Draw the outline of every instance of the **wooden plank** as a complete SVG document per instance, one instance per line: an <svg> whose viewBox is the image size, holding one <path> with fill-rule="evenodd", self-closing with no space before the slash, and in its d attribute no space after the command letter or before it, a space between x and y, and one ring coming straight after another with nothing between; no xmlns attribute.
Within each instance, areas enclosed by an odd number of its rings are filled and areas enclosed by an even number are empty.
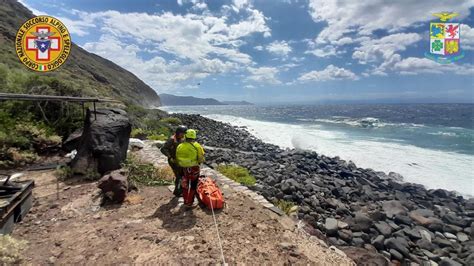
<svg viewBox="0 0 474 266"><path fill-rule="evenodd" d="M103 102L122 103L116 100L105 98L83 97L62 96L50 95L45 95L23 94L1 93L0 94L0 100L19 100L42 101L57 101L80 102Z"/></svg>

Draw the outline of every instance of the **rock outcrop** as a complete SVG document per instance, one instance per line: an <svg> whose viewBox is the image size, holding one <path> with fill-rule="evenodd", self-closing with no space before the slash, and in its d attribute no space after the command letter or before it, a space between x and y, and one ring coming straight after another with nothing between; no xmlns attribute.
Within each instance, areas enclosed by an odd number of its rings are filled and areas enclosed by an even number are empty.
<svg viewBox="0 0 474 266"><path fill-rule="evenodd" d="M121 203L125 200L128 190L128 182L127 177L125 172L121 170L115 170L105 175L99 180L98 185L104 195L114 203Z"/></svg>
<svg viewBox="0 0 474 266"><path fill-rule="evenodd" d="M98 109L95 113L89 110L87 112L84 125L84 129L78 147L77 154L71 163L71 167L75 173L86 175L92 172L99 173L101 176L106 173L120 168L122 162L126 159L131 129L131 125L125 111L118 109Z"/></svg>

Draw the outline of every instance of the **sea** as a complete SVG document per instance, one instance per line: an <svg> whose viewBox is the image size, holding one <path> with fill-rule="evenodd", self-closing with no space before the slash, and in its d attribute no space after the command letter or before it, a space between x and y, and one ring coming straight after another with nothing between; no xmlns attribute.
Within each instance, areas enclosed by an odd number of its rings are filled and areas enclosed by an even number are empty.
<svg viewBox="0 0 474 266"><path fill-rule="evenodd" d="M441 188L457 192L466 197L473 197L474 193L474 104L314 104L310 105L282 104L281 105L217 106L168 106L159 108L169 112L200 114L212 119L238 126L245 126L251 133L265 142L277 145L283 148L295 148L315 151L324 155L353 161L358 167L371 168L377 171L394 172L401 174L406 182L419 183L430 189Z"/></svg>

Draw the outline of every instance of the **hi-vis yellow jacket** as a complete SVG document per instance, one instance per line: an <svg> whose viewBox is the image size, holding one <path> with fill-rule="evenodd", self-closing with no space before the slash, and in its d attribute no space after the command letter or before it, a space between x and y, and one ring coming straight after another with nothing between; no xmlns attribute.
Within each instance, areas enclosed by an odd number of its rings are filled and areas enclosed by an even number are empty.
<svg viewBox="0 0 474 266"><path fill-rule="evenodd" d="M202 147L199 143L195 142L186 142L186 141L180 144L179 144L176 150L176 158L177 162L180 167L190 167L197 166L203 162L204 162L204 151Z"/></svg>

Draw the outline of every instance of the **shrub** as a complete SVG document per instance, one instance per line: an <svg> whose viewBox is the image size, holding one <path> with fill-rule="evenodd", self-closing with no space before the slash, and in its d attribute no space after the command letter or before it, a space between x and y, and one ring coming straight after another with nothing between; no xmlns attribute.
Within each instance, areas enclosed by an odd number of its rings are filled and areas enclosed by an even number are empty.
<svg viewBox="0 0 474 266"><path fill-rule="evenodd" d="M172 125L177 126L182 124L182 123L181 119L174 117L165 117L167 118L163 118L159 121L163 123Z"/></svg>
<svg viewBox="0 0 474 266"><path fill-rule="evenodd" d="M132 129L131 135L129 135L133 138L137 138L142 140L146 139L153 140L166 140L171 134L171 129L163 126L150 130L148 130L140 128L138 128Z"/></svg>
<svg viewBox="0 0 474 266"><path fill-rule="evenodd" d="M255 185L256 181L255 177L251 175L247 169L243 167L234 165L219 165L217 168L218 171L229 178L243 185L250 186L251 186Z"/></svg>
<svg viewBox="0 0 474 266"><path fill-rule="evenodd" d="M166 141L168 139L165 135L161 134L160 135L154 134L152 135L150 135L146 138L149 140L153 140Z"/></svg>
<svg viewBox="0 0 474 266"><path fill-rule="evenodd" d="M274 201L274 205L275 205L285 213L285 214L290 215L295 212L296 212L297 208L297 206L292 202L279 199L281 200L278 200Z"/></svg>
<svg viewBox="0 0 474 266"><path fill-rule="evenodd" d="M132 130L130 135L132 138L145 139L147 135L147 134L145 130L141 128L135 128L133 129Z"/></svg>
<svg viewBox="0 0 474 266"><path fill-rule="evenodd" d="M34 152L27 150L22 150L13 147L7 148L6 149L5 147L0 149L0 158L2 167L7 168L19 166L23 166L27 164L35 162L37 160L37 156Z"/></svg>
<svg viewBox="0 0 474 266"><path fill-rule="evenodd" d="M153 164L149 163L144 163L130 153L123 166L128 172L128 179L130 183L137 185L139 184L147 186L160 186L173 184L173 173L171 169L162 168L156 168Z"/></svg>
<svg viewBox="0 0 474 266"><path fill-rule="evenodd" d="M47 101L34 102L26 101L1 101L0 106L0 167L14 167L33 162L36 158L36 153L41 153L59 145L61 141L61 136L66 136L82 125L81 108L76 104L70 104L61 102ZM0 64L0 85L2 92L15 93L81 96L83 92L65 79L50 75L42 76L26 71L22 68L15 68L10 65Z"/></svg>
<svg viewBox="0 0 474 266"><path fill-rule="evenodd" d="M99 174L96 170L92 169L87 169L84 175L84 178L87 180L97 180L101 177L100 172Z"/></svg>
<svg viewBox="0 0 474 266"><path fill-rule="evenodd" d="M65 180L72 177L74 174L73 175L73 170L68 166L58 166L56 169L55 174L57 178L61 180Z"/></svg>

